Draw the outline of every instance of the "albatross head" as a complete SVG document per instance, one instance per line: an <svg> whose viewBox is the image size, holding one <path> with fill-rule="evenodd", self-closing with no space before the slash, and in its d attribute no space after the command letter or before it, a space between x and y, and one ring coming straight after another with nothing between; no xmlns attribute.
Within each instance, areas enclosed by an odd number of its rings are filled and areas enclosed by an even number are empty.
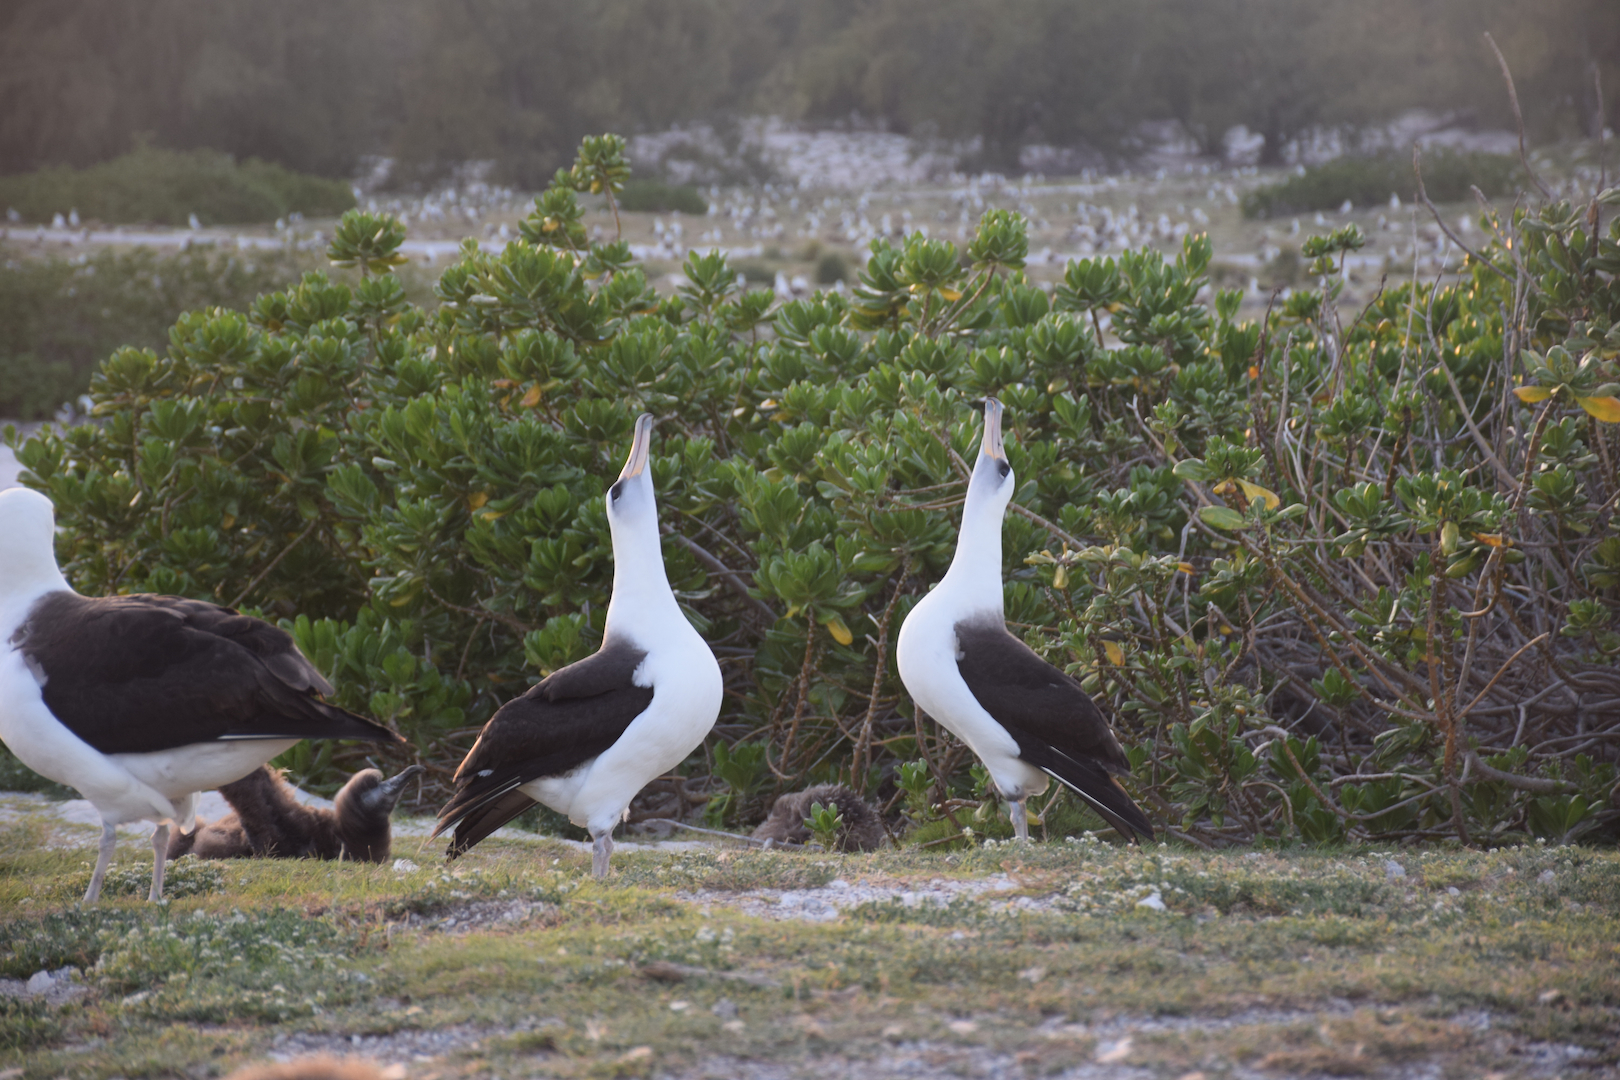
<svg viewBox="0 0 1620 1080"><path fill-rule="evenodd" d="M614 591L607 616L611 623L615 610L628 603L642 609L649 604L675 603L665 573L649 458L650 441L654 420L652 414L641 414L635 424L633 441L625 467L606 495L607 515L612 536L615 566Z"/></svg>
<svg viewBox="0 0 1620 1080"><path fill-rule="evenodd" d="M54 551L54 506L46 496L27 488L13 488L0 492L0 607L10 600L31 601L46 592L70 588L58 569Z"/></svg>
<svg viewBox="0 0 1620 1080"><path fill-rule="evenodd" d="M964 516L983 516L999 524L1016 488L1015 476L1004 449L1002 427L1003 406L994 397L987 397L983 404L984 425L980 453L972 473L966 498Z"/></svg>
<svg viewBox="0 0 1620 1080"><path fill-rule="evenodd" d="M657 514L649 463L650 439L655 417L644 412L635 421L633 442L626 462L617 480L607 492L606 506L617 555L621 537L649 532L657 538Z"/></svg>

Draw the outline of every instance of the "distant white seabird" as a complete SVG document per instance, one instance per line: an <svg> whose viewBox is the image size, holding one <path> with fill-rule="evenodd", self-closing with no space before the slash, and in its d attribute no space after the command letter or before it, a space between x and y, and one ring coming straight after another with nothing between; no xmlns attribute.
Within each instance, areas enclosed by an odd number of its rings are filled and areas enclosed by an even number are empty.
<svg viewBox="0 0 1620 1080"><path fill-rule="evenodd" d="M1008 802L1017 839L1028 840L1025 800L1047 789L1049 775L1077 793L1126 838L1154 835L1149 821L1109 773L1128 773L1130 765L1099 709L1076 680L1042 659L1006 629L1003 600L1001 531L1004 513L1017 485L1003 447L1000 403L992 397L985 402L981 452L970 479L956 554L943 580L910 611L899 632L896 655L902 682L918 707L968 744L988 769L1000 793Z"/></svg>
<svg viewBox="0 0 1620 1080"><path fill-rule="evenodd" d="M196 793L242 778L303 738L328 738L402 742L398 734L321 699L333 689L282 629L217 605L176 597L145 595L87 598L71 590L54 557L54 509L48 497L27 488L0 491L0 738L29 769L78 790L100 812L104 825L97 864L84 901L96 901L116 844L115 825L143 819L156 822L151 900L160 900L170 825L192 829Z"/></svg>
<svg viewBox="0 0 1620 1080"><path fill-rule="evenodd" d="M605 498L614 554L614 579L601 648L594 655L558 670L495 712L456 773L457 792L440 813L434 836L453 826L452 860L539 801L588 830L593 840L593 874L606 876L612 849L611 833L640 789L684 760L712 730L722 702L723 682L713 653L681 611L666 577L648 456L653 417L645 413L638 418L629 459Z"/></svg>

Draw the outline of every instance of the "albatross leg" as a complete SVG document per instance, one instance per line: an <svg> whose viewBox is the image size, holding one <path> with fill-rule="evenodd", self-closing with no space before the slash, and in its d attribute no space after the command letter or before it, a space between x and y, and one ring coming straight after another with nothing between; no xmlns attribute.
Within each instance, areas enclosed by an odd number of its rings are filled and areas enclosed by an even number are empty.
<svg viewBox="0 0 1620 1080"><path fill-rule="evenodd" d="M92 878L83 900L87 904L97 901L117 843L115 826L110 822L105 822L99 849L97 861Z"/></svg>
<svg viewBox="0 0 1620 1080"><path fill-rule="evenodd" d="M155 827L152 842L154 854L154 865L149 896L149 902L161 901L163 889L165 865L170 829L168 824L160 824Z"/></svg>
<svg viewBox="0 0 1620 1080"><path fill-rule="evenodd" d="M1027 843L1029 839L1028 824L1025 799L1009 800L1008 807L1015 833L1015 837L1018 841Z"/></svg>
<svg viewBox="0 0 1620 1080"><path fill-rule="evenodd" d="M598 879L602 879L607 876L610 858L613 850L613 844L610 831L593 836L593 861L592 866L593 876Z"/></svg>

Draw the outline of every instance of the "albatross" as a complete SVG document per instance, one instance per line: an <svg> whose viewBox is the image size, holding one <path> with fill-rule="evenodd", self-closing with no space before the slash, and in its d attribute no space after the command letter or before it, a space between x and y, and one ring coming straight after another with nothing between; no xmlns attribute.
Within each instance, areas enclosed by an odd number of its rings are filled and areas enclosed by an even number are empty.
<svg viewBox="0 0 1620 1080"><path fill-rule="evenodd" d="M1052 777L1079 795L1126 838L1153 837L1151 823L1110 774L1129 772L1129 762L1097 706L1076 680L1044 660L1006 629L1003 600L1001 531L1004 513L1017 485L1002 442L1002 405L991 397L985 401L982 446L968 486L957 548L947 575L907 615L897 639L897 663L903 684L917 705L968 745L984 764L1009 808L1017 839L1028 841L1025 800L1044 791Z"/></svg>
<svg viewBox="0 0 1620 1080"><path fill-rule="evenodd" d="M605 497L614 557L613 588L600 649L591 656L553 672L521 696L506 703L491 718L455 774L456 791L439 816L434 835L455 828L447 856L453 860L538 801L588 830L593 842L593 875L601 879L608 872L614 829L641 788L685 759L712 730L722 701L723 683L714 655L680 609L666 577L648 457L653 417L644 413L636 421L633 442L625 467Z"/></svg>
<svg viewBox="0 0 1620 1080"><path fill-rule="evenodd" d="M97 901L116 843L116 825L141 820L153 821L154 864L149 899L160 900L171 824L186 832L194 827L196 793L238 780L302 739L353 739L399 743L403 740L385 727L322 700L333 688L280 628L214 604L158 594L89 598L72 591L54 559L54 505L39 492L17 487L0 493L0 738L23 763L40 774L76 789L95 806L104 822L98 857L84 902Z"/></svg>

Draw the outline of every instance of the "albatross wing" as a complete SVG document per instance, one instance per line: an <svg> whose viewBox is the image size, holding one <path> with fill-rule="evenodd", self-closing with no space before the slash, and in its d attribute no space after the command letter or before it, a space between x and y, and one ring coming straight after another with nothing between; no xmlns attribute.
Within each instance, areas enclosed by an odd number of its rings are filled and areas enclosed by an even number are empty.
<svg viewBox="0 0 1620 1080"><path fill-rule="evenodd" d="M225 607L176 597L140 595L92 599L61 591L47 594L36 603L13 639L40 681L45 705L65 727L102 754L156 752L199 743L236 740L331 738L399 742L404 740L387 728L322 700L332 688L283 630Z"/></svg>
<svg viewBox="0 0 1620 1080"><path fill-rule="evenodd" d="M518 788L534 780L566 773L609 750L653 700L653 688L634 685L633 677L647 653L624 643L610 641L594 655L558 670L497 710L456 773L457 792L440 813L434 836L453 826L456 832L448 853L454 859L534 804L535 800Z"/></svg>
<svg viewBox="0 0 1620 1080"><path fill-rule="evenodd" d="M955 627L959 645L958 670L977 702L1017 741L1020 759L1053 777L1085 798L1108 822L1123 833L1154 836L1150 821L1109 774L1129 772L1129 762L1096 704L1076 680L1044 660L1000 625L983 622L962 622Z"/></svg>

